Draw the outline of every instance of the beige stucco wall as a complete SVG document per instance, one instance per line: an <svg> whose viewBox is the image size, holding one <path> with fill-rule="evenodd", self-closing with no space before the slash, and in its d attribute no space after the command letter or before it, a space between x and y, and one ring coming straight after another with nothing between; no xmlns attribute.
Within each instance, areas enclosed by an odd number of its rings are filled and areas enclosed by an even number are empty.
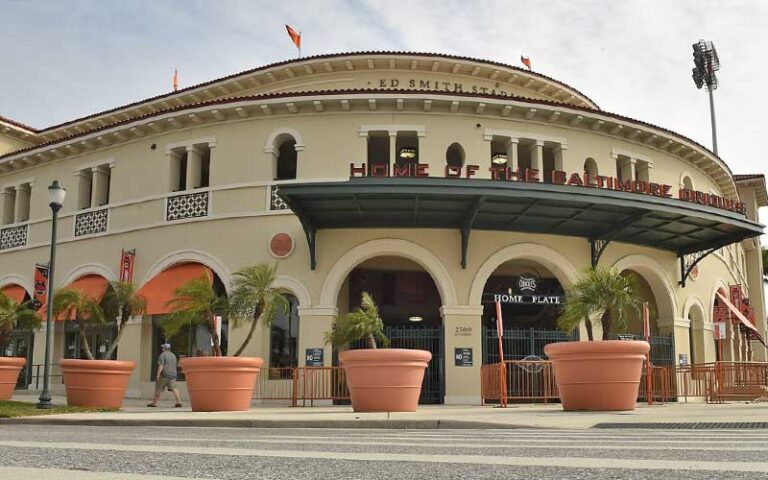
<svg viewBox="0 0 768 480"><path fill-rule="evenodd" d="M275 157L264 150L277 132L292 132L303 147L298 153L298 181L342 181L349 176L349 164L366 162L366 138L359 133L365 126L417 126L424 134L418 139L421 162L429 164L433 176L441 176L447 146L458 141L466 151L466 163L481 165L477 178L489 178L490 145L486 132L508 132L521 138L544 139L567 146L563 156L565 171L580 171L587 156L596 159L601 174L616 175L616 152L652 161L651 181L672 185L674 193L684 175L690 176L697 190L719 192L716 181L693 163L647 144L552 122L461 111L388 108L344 111L330 107L321 112L304 110L296 114L235 118L215 123L151 133L124 142L0 176L0 186L28 179L34 180L27 246L0 251L0 286L20 277L31 284L34 263L47 261L50 224L45 187L58 178L69 190L60 218L56 286L89 272L116 278L120 249L136 249L135 281L141 285L166 266L183 261L198 261L210 266L227 286L234 271L260 261L276 262L281 285L300 299L299 359L302 365L304 348L323 346L322 337L338 312L338 296L347 274L359 263L374 256L397 255L412 259L431 274L441 292L445 333L446 402L475 404L479 399L479 365L481 358L480 296L486 279L500 263L521 258L540 263L567 287L590 262L589 244L585 239L550 235L473 231L465 270L460 264L460 232L451 230L385 229L320 230L317 239L317 269L310 271L308 248L299 222L291 213L269 211L268 199ZM690 308L700 308L703 317L694 330L699 362L715 360L711 309L717 287L734 283L756 286L749 291L761 313L764 309L759 267L755 267L759 243L745 253L744 245L731 246L700 263L699 275L684 288L679 285L679 260L672 252L618 243L609 244L599 264L637 271L649 283L659 310L659 332L675 335L675 352L691 355L688 333ZM209 191L211 208L208 217L170 222L164 220L169 170L168 148L206 143L211 149L211 170ZM108 231L88 237L74 238L78 170L102 164L112 164ZM134 395L150 393L151 329L147 319L133 319L119 348L119 357L139 363L129 385ZM291 234L297 247L287 259L276 260L267 251L270 238L281 231ZM476 355L474 367L453 367L453 348L472 347ZM269 358L268 330L262 328L246 353ZM355 82L373 80L382 73L356 73ZM238 346L246 331L232 331L229 344ZM35 362L42 361L40 334L36 339ZM458 327L468 327L471 334L453 335ZM325 346L326 365L330 364L331 347ZM62 332L57 332L56 345L63 345ZM765 350L757 349L756 358L765 359Z"/></svg>

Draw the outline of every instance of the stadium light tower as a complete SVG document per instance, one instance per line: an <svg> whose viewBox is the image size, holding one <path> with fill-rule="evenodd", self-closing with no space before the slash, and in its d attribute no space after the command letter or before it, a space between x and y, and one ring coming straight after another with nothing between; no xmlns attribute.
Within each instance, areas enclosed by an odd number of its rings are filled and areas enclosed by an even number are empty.
<svg viewBox="0 0 768 480"><path fill-rule="evenodd" d="M711 120L713 153L718 154L715 113L713 98L713 90L718 87L718 81L715 72L719 70L720 66L719 59L715 47L711 41L700 40L692 45L693 49L694 66L692 77L698 89L706 86L709 96Z"/></svg>

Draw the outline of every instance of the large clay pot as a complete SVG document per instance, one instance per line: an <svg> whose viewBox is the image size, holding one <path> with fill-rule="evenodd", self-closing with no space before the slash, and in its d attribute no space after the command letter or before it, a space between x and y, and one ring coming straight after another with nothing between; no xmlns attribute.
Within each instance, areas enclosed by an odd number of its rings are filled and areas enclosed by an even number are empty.
<svg viewBox="0 0 768 480"><path fill-rule="evenodd" d="M345 371L354 412L414 412L417 408L425 370L433 355L429 351L405 349L362 349L360 350L347 350L340 353L339 359Z"/></svg>
<svg viewBox="0 0 768 480"><path fill-rule="evenodd" d="M209 412L214 411L244 411L250 408L256 382L264 360L257 357L221 357L187 357L180 360L180 365L184 372L192 410Z"/></svg>
<svg viewBox="0 0 768 480"><path fill-rule="evenodd" d="M565 342L546 345L544 351L552 363L563 409L567 411L618 411L635 410L644 359L650 348L649 343L642 341L592 341L590 342Z"/></svg>
<svg viewBox="0 0 768 480"><path fill-rule="evenodd" d="M59 359L59 365L62 371L67 397L67 404L73 406L113 408L117 409L121 408L130 376L136 364L132 361L72 359Z"/></svg>
<svg viewBox="0 0 768 480"><path fill-rule="evenodd" d="M26 363L26 359L23 357L0 357L0 400L6 400L11 399L21 370Z"/></svg>

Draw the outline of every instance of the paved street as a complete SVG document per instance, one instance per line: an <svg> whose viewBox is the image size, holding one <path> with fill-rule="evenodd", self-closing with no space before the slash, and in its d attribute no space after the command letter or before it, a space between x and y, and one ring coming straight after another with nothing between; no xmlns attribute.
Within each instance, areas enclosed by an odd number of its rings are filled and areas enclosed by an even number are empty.
<svg viewBox="0 0 768 480"><path fill-rule="evenodd" d="M391 430L105 427L4 425L0 448L0 478L5 480L68 479L155 479L192 478L245 479L307 479L330 478L357 479L566 479L768 479L768 430L549 430Z"/></svg>

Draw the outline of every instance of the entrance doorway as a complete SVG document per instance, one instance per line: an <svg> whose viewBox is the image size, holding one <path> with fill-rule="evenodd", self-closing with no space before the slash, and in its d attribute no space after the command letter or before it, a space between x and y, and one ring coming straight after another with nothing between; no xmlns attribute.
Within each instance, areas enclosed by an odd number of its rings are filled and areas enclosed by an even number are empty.
<svg viewBox="0 0 768 480"><path fill-rule="evenodd" d="M339 297L338 306L340 315L353 311L360 306L361 293L368 292L373 297L385 326L384 333L390 341L390 348L422 349L432 352L432 358L426 370L421 393L420 404L443 404L444 394L444 335L440 309L442 302L439 292L431 276L419 264L404 258L387 256L370 259L357 266L348 276L342 287ZM333 363L338 366L337 353L338 349L334 348ZM364 342L360 341L350 348L365 348Z"/></svg>
<svg viewBox="0 0 768 480"><path fill-rule="evenodd" d="M10 338L3 355L7 357L22 357L26 359L26 363L20 372L15 389L27 389L32 381L33 359L34 334L31 330L15 329L11 334Z"/></svg>
<svg viewBox="0 0 768 480"><path fill-rule="evenodd" d="M483 311L483 364L497 363L500 358L498 346L498 334L496 324L496 300L500 300L504 331L502 336L505 360L530 360L545 359L544 346L550 343L578 340L578 331L564 332L558 329L557 322L565 300L564 290L558 279L548 270L537 263L525 260L514 260L500 265L487 280L482 297Z"/></svg>

